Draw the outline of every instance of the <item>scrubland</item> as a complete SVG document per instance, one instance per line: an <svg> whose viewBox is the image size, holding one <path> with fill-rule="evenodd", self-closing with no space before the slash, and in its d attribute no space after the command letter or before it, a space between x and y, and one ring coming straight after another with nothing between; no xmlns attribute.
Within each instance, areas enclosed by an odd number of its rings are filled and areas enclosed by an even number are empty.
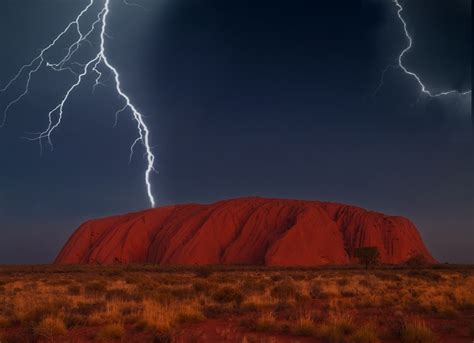
<svg viewBox="0 0 474 343"><path fill-rule="evenodd" d="M321 268L317 269L230 267L165 267L147 266L69 266L0 266L0 342L250 342L352 342L357 343L390 342L418 343L431 342L472 342L474 338L474 269L467 266L438 266L427 268L400 268L388 267L365 270L360 268Z"/></svg>

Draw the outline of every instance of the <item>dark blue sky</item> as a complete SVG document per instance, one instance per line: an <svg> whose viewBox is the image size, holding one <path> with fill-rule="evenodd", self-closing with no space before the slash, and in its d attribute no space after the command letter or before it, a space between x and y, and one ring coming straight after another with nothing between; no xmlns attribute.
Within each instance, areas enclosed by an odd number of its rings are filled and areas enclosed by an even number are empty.
<svg viewBox="0 0 474 343"><path fill-rule="evenodd" d="M472 131L471 98L454 96L434 100L421 97L417 83L398 69L387 72L384 87L374 96L384 66L395 62L406 41L392 1L302 1L140 0L148 10L127 6L118 0L112 2L107 43L108 55L120 72L124 88L136 105L147 117L159 173L153 176L153 188L159 204L205 202L250 195L326 200L353 204L386 213L406 216L415 222L431 252L441 261L474 263L473 246L474 162ZM38 132L47 126L47 114L73 79L69 76L43 71L33 77L30 94L10 110L6 127L0 129L0 263L50 263L71 232L85 219L147 208L148 204L143 181L145 162L139 149L129 166L128 161L129 146L135 138L135 127L127 112L120 114L118 126L113 129L114 113L121 105L113 91L112 81L92 94L92 78L77 89L66 106L62 126L53 134L54 151L40 154L38 145L20 138L27 132ZM406 65L420 74L432 90L471 88L471 1L465 0L411 1L404 1L405 14L415 45L406 58ZM78 0L5 0L0 15L0 39L2 43L0 82L2 86L73 18L87 2ZM21 82L0 96L1 109L21 91Z"/></svg>

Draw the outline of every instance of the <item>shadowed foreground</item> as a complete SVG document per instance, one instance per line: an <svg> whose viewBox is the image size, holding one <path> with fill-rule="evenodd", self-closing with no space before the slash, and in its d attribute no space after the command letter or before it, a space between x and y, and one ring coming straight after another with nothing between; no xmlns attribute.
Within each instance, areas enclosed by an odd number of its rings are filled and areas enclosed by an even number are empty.
<svg viewBox="0 0 474 343"><path fill-rule="evenodd" d="M474 271L471 267L387 268L368 270L353 267L311 269L247 267L167 267L130 265L110 267L78 266L34 266L0 267L0 342L77 342L100 341L125 342L355 342L471 342L474 337Z"/></svg>

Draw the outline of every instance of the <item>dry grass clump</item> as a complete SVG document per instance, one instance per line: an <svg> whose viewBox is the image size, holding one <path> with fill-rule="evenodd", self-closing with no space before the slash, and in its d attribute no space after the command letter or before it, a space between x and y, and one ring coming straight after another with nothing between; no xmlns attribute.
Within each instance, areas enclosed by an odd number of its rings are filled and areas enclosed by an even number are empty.
<svg viewBox="0 0 474 343"><path fill-rule="evenodd" d="M347 341L349 337L354 331L355 328L354 323L352 316L342 313L335 313L330 317L328 322L321 325L318 329L318 336L324 339L330 343L342 343Z"/></svg>
<svg viewBox="0 0 474 343"><path fill-rule="evenodd" d="M313 318L310 312L304 310L299 312L298 316L292 330L293 333L298 336L313 336L317 334L316 326L314 322Z"/></svg>
<svg viewBox="0 0 474 343"><path fill-rule="evenodd" d="M433 343L438 341L436 336L429 327L423 320L413 319L405 322L401 334L401 341L404 343Z"/></svg>
<svg viewBox="0 0 474 343"><path fill-rule="evenodd" d="M283 281L274 286L271 290L270 295L276 299L281 302L287 302L290 300L295 298L298 294L296 286L290 281Z"/></svg>
<svg viewBox="0 0 474 343"><path fill-rule="evenodd" d="M60 318L56 317L47 317L42 319L40 323L34 328L34 332L36 337L41 338L48 340L53 340L55 337L64 335L68 332L64 323Z"/></svg>
<svg viewBox="0 0 474 343"><path fill-rule="evenodd" d="M356 329L351 338L352 342L355 343L379 343L380 341L378 330L375 324L371 323L363 325L363 326Z"/></svg>

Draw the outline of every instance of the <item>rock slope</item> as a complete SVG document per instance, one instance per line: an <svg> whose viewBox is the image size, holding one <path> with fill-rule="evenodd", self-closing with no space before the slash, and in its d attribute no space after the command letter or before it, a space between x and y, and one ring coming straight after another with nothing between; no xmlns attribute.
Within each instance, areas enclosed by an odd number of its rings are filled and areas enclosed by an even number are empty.
<svg viewBox="0 0 474 343"><path fill-rule="evenodd" d="M368 211L357 207L328 202L255 198L240 198L206 205L196 204L168 206L134 213L87 221L78 228L67 242L55 260L59 264L109 264L148 263L171 264L222 264L287 265L309 266L328 264L348 264L354 262L353 253L355 248L365 246L375 246L379 249L382 263L399 264L416 255L423 255L428 262L436 262L426 248L415 226L406 218Z"/></svg>

